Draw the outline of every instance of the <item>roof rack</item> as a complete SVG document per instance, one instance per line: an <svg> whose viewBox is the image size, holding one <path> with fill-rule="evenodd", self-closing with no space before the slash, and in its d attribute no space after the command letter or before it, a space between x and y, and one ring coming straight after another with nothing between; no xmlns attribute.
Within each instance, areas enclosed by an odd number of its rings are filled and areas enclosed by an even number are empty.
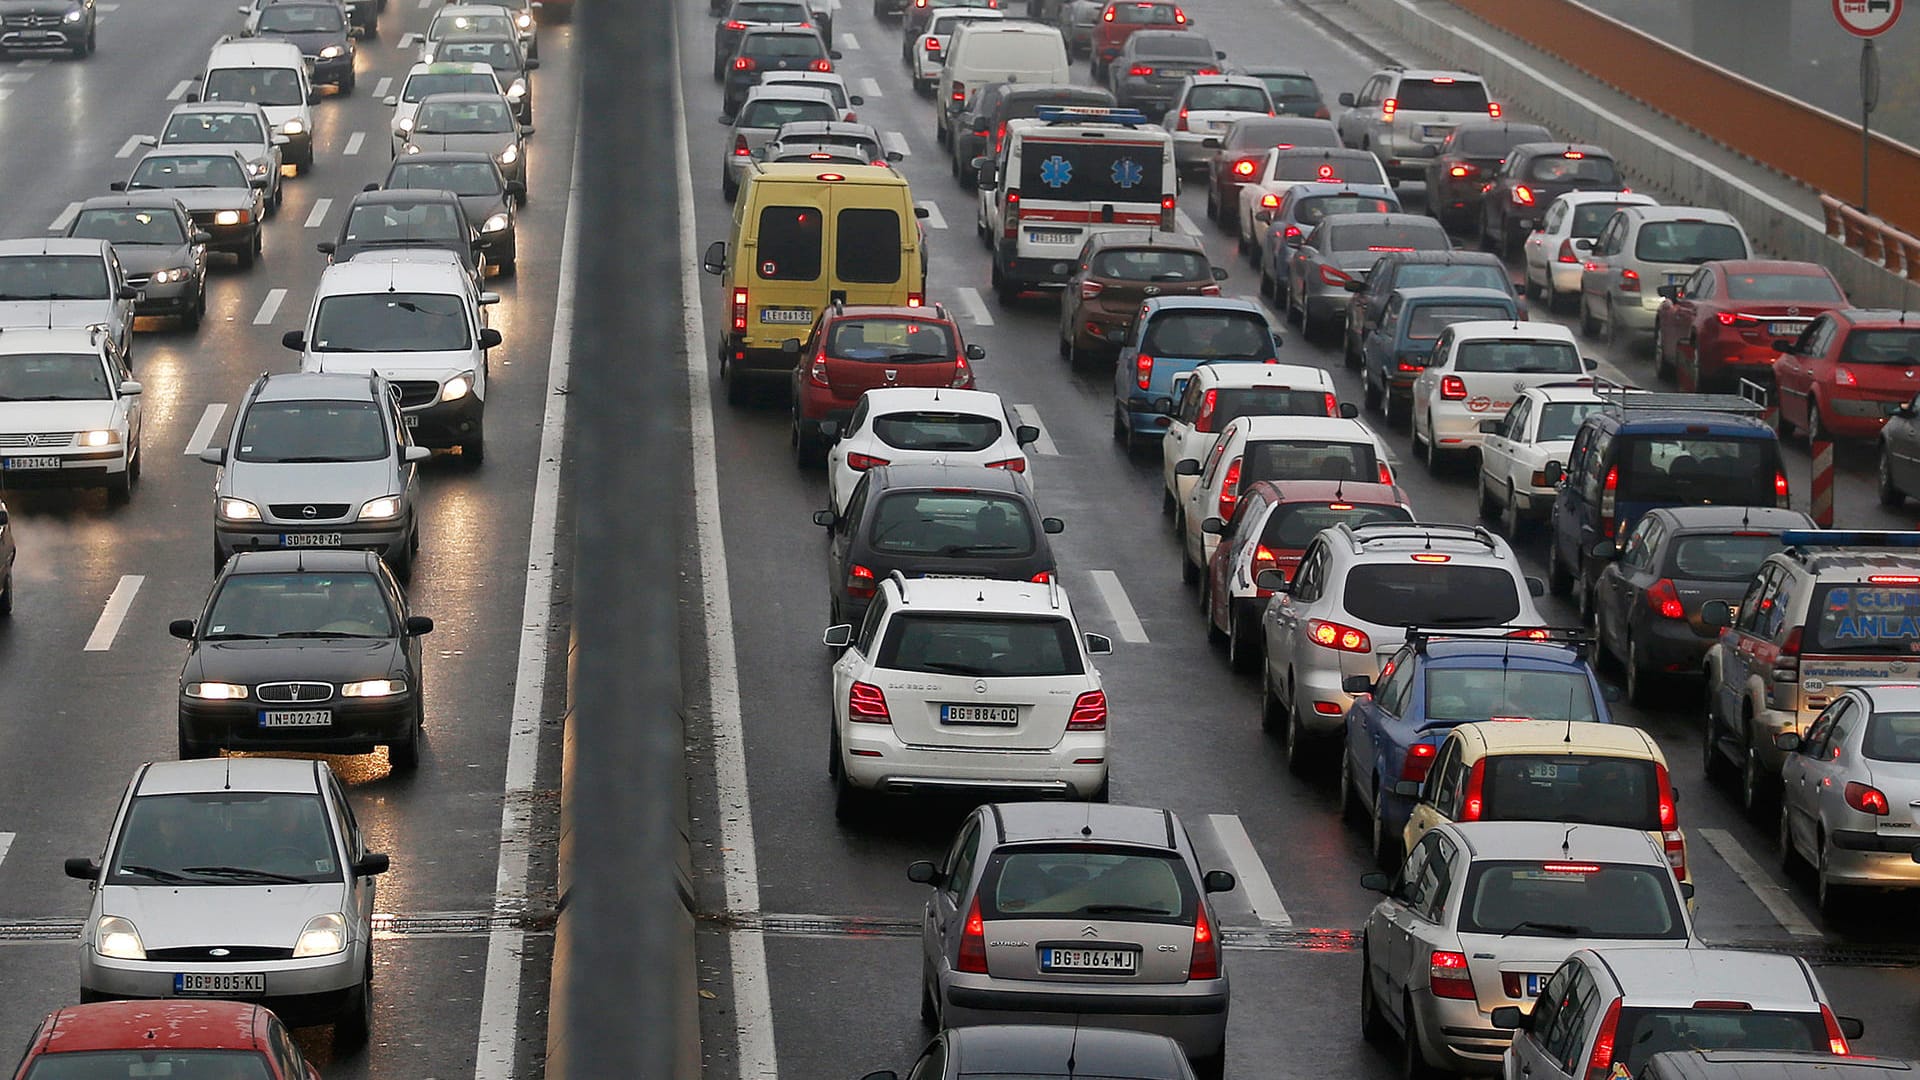
<svg viewBox="0 0 1920 1080"><path fill-rule="evenodd" d="M1786 530L1781 533L1782 542L1789 548L1895 547L1909 547L1920 548L1920 531L1844 530Z"/></svg>
<svg viewBox="0 0 1920 1080"><path fill-rule="evenodd" d="M908 604L907 585L907 580L901 569L893 569L887 577L896 584L900 597L902 605Z"/></svg>
<svg viewBox="0 0 1920 1080"><path fill-rule="evenodd" d="M1764 406L1740 396L1729 394L1692 394L1638 390L1609 382L1605 389L1596 382L1596 391L1609 407L1619 410L1712 412L1754 418L1761 418L1765 412Z"/></svg>
<svg viewBox="0 0 1920 1080"><path fill-rule="evenodd" d="M1109 123L1132 127L1150 123L1149 118L1139 109L1096 106L1056 106L1045 105L1036 107L1035 114L1036 118L1048 124Z"/></svg>
<svg viewBox="0 0 1920 1080"><path fill-rule="evenodd" d="M1491 550L1497 550L1499 545L1497 538L1484 525L1451 523L1381 523L1361 526L1342 526L1354 535L1357 553L1360 543L1384 540L1418 540L1431 541L1437 532L1448 539L1469 539L1479 542Z"/></svg>
<svg viewBox="0 0 1920 1080"><path fill-rule="evenodd" d="M1423 653L1427 644L1434 640L1453 640L1570 645L1583 649L1592 645L1595 640L1591 630L1581 627L1522 627L1459 629L1409 627L1406 632L1406 641Z"/></svg>

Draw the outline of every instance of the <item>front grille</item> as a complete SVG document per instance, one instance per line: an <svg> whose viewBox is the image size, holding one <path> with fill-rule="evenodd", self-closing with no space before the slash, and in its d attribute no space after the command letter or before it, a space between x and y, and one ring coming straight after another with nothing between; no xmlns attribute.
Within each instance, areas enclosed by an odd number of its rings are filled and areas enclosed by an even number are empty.
<svg viewBox="0 0 1920 1080"><path fill-rule="evenodd" d="M411 408L430 404L436 400L440 391L440 383L429 380L396 380L389 383L397 395L398 404L403 408Z"/></svg>
<svg viewBox="0 0 1920 1080"><path fill-rule="evenodd" d="M147 950L147 958L151 961L222 963L249 961L285 960L291 958L293 950L288 947L242 946L195 946ZM212 955L216 949L225 955Z"/></svg>
<svg viewBox="0 0 1920 1080"><path fill-rule="evenodd" d="M257 698L262 702L280 704L320 703L329 700L333 694L333 684L321 682L281 682L261 684L256 689Z"/></svg>
<svg viewBox="0 0 1920 1080"><path fill-rule="evenodd" d="M8 28L51 28L62 24L62 15L56 14L27 13L29 14L8 14L0 24Z"/></svg>
<svg viewBox="0 0 1920 1080"><path fill-rule="evenodd" d="M145 287L151 280L150 275L128 275L126 279L128 285L137 288Z"/></svg>
<svg viewBox="0 0 1920 1080"><path fill-rule="evenodd" d="M275 518L296 521L328 521L346 517L350 510L352 504L269 504L269 510ZM310 507L313 513L307 513Z"/></svg>
<svg viewBox="0 0 1920 1080"><path fill-rule="evenodd" d="M16 448L38 449L68 447L73 445L77 433L69 432L55 433L16 433L0 434L0 448Z"/></svg>

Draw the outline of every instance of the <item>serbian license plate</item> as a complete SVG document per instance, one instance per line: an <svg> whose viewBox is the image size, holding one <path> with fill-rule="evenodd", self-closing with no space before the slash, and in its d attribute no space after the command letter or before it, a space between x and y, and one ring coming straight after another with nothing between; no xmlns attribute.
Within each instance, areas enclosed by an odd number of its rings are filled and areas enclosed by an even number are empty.
<svg viewBox="0 0 1920 1080"><path fill-rule="evenodd" d="M1136 950L1041 947L1041 967L1044 972L1086 972L1124 974L1132 974L1137 971L1139 954Z"/></svg>
<svg viewBox="0 0 1920 1080"><path fill-rule="evenodd" d="M940 708L941 723L948 724L1015 725L1019 720L1019 708L1014 706L944 704Z"/></svg>
<svg viewBox="0 0 1920 1080"><path fill-rule="evenodd" d="M1423 137L1429 139L1445 139L1453 130L1453 125L1434 125L1430 124L1421 126Z"/></svg>
<svg viewBox="0 0 1920 1080"><path fill-rule="evenodd" d="M243 995L265 995L265 973L175 973L174 988L176 994Z"/></svg>
<svg viewBox="0 0 1920 1080"><path fill-rule="evenodd" d="M38 456L36 457L11 457L4 459L4 468L9 471L41 470L60 469L62 460L56 456Z"/></svg>
<svg viewBox="0 0 1920 1080"><path fill-rule="evenodd" d="M761 308L759 320L763 323L789 325L799 325L810 324L813 320L813 312L809 309L775 308Z"/></svg>
<svg viewBox="0 0 1920 1080"><path fill-rule="evenodd" d="M260 726L264 728L292 728L323 727L332 725L332 715L331 710L263 710L259 715Z"/></svg>
<svg viewBox="0 0 1920 1080"><path fill-rule="evenodd" d="M1045 230L1029 230L1027 235L1030 243L1043 244L1062 244L1073 243L1079 239L1079 233L1071 231Z"/></svg>
<svg viewBox="0 0 1920 1080"><path fill-rule="evenodd" d="M1769 333L1776 336L1783 336L1796 337L1806 329L1807 323L1801 322L1777 322L1769 324Z"/></svg>
<svg viewBox="0 0 1920 1080"><path fill-rule="evenodd" d="M1523 975L1523 983L1525 996L1530 999L1538 996L1544 981L1548 976L1543 974L1533 973Z"/></svg>
<svg viewBox="0 0 1920 1080"><path fill-rule="evenodd" d="M325 548L342 546L343 540L342 533L314 533L282 534L282 546L291 548L298 547Z"/></svg>

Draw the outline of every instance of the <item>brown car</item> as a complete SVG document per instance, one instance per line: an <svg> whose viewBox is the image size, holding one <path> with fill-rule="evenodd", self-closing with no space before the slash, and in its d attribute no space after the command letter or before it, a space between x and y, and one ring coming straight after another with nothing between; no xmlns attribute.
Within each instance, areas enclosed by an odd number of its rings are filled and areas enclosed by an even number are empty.
<svg viewBox="0 0 1920 1080"><path fill-rule="evenodd" d="M1221 295L1218 282L1227 278L1227 271L1211 264L1201 239L1178 233L1148 230L1111 230L1096 233L1085 242L1061 298L1060 353L1077 367L1097 357L1113 359L1129 334L1144 299L1165 296Z"/></svg>

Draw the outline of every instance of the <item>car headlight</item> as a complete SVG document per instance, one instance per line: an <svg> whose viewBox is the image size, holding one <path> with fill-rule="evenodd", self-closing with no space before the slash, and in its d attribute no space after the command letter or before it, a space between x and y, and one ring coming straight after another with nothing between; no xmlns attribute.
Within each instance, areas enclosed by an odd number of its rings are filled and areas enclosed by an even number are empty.
<svg viewBox="0 0 1920 1080"><path fill-rule="evenodd" d="M221 518L231 521L259 521L261 517L259 509L255 504L242 499L223 497L217 501L217 513Z"/></svg>
<svg viewBox="0 0 1920 1080"><path fill-rule="evenodd" d="M515 16L515 24L522 30L533 28L533 18L528 14L523 12Z"/></svg>
<svg viewBox="0 0 1920 1080"><path fill-rule="evenodd" d="M78 23L84 18L85 13L83 8L76 7L66 12L63 16L63 21L69 24Z"/></svg>
<svg viewBox="0 0 1920 1080"><path fill-rule="evenodd" d="M297 135L305 133L306 127L304 120L296 118L287 121L281 126L280 133L288 135Z"/></svg>
<svg viewBox="0 0 1920 1080"><path fill-rule="evenodd" d="M151 284L166 284L182 282L191 277L193 272L191 267L177 267L158 270L151 275Z"/></svg>
<svg viewBox="0 0 1920 1080"><path fill-rule="evenodd" d="M203 700L216 701L243 700L249 697L249 688L244 684L236 684L221 682L189 682L184 684L183 691L187 697Z"/></svg>
<svg viewBox="0 0 1920 1080"><path fill-rule="evenodd" d="M421 152L419 146L410 142L406 144L404 149L407 154L417 154Z"/></svg>
<svg viewBox="0 0 1920 1080"><path fill-rule="evenodd" d="M213 220L216 225L225 226L231 226L245 223L248 219L247 211L231 210L223 210L216 213Z"/></svg>
<svg viewBox="0 0 1920 1080"><path fill-rule="evenodd" d="M321 59L331 59L339 57L345 53L344 47L339 45L330 45L322 49L317 56Z"/></svg>
<svg viewBox="0 0 1920 1080"><path fill-rule="evenodd" d="M414 119L411 115L397 120L394 127L403 134L410 132L414 123Z"/></svg>
<svg viewBox="0 0 1920 1080"><path fill-rule="evenodd" d="M146 960L146 952L136 927L130 920L116 916L102 916L95 928L94 947L97 954L107 957L130 960Z"/></svg>
<svg viewBox="0 0 1920 1080"><path fill-rule="evenodd" d="M345 683L341 686L340 693L342 697L353 698L384 698L406 693L409 687L405 679L387 678Z"/></svg>
<svg viewBox="0 0 1920 1080"><path fill-rule="evenodd" d="M500 152L498 159L503 164L510 164L516 161L519 156L519 149L517 144L510 144Z"/></svg>
<svg viewBox="0 0 1920 1080"><path fill-rule="evenodd" d="M439 401L446 402L457 400L466 396L470 393L473 387L474 377L471 372L464 372L448 380L442 387Z"/></svg>
<svg viewBox="0 0 1920 1080"><path fill-rule="evenodd" d="M517 101L524 97L527 91L527 86L522 80L515 80L508 88L505 95L509 100Z"/></svg>
<svg viewBox="0 0 1920 1080"><path fill-rule="evenodd" d="M493 233L505 231L510 226L510 220L506 212L492 214L482 225L480 230L484 233Z"/></svg>
<svg viewBox="0 0 1920 1080"><path fill-rule="evenodd" d="M345 917L338 913L328 913L313 917L300 934L292 954L293 958L324 956L341 952L346 948L348 940Z"/></svg>
<svg viewBox="0 0 1920 1080"><path fill-rule="evenodd" d="M119 442L119 432L112 430L91 430L80 433L80 444L87 447L100 447L110 445Z"/></svg>
<svg viewBox="0 0 1920 1080"><path fill-rule="evenodd" d="M391 495L367 501L360 510L357 520L366 521L389 520L399 516L402 507L401 496Z"/></svg>
<svg viewBox="0 0 1920 1080"><path fill-rule="evenodd" d="M247 167L251 175L255 177L263 176L268 174L270 166L270 162L265 159L248 162Z"/></svg>

